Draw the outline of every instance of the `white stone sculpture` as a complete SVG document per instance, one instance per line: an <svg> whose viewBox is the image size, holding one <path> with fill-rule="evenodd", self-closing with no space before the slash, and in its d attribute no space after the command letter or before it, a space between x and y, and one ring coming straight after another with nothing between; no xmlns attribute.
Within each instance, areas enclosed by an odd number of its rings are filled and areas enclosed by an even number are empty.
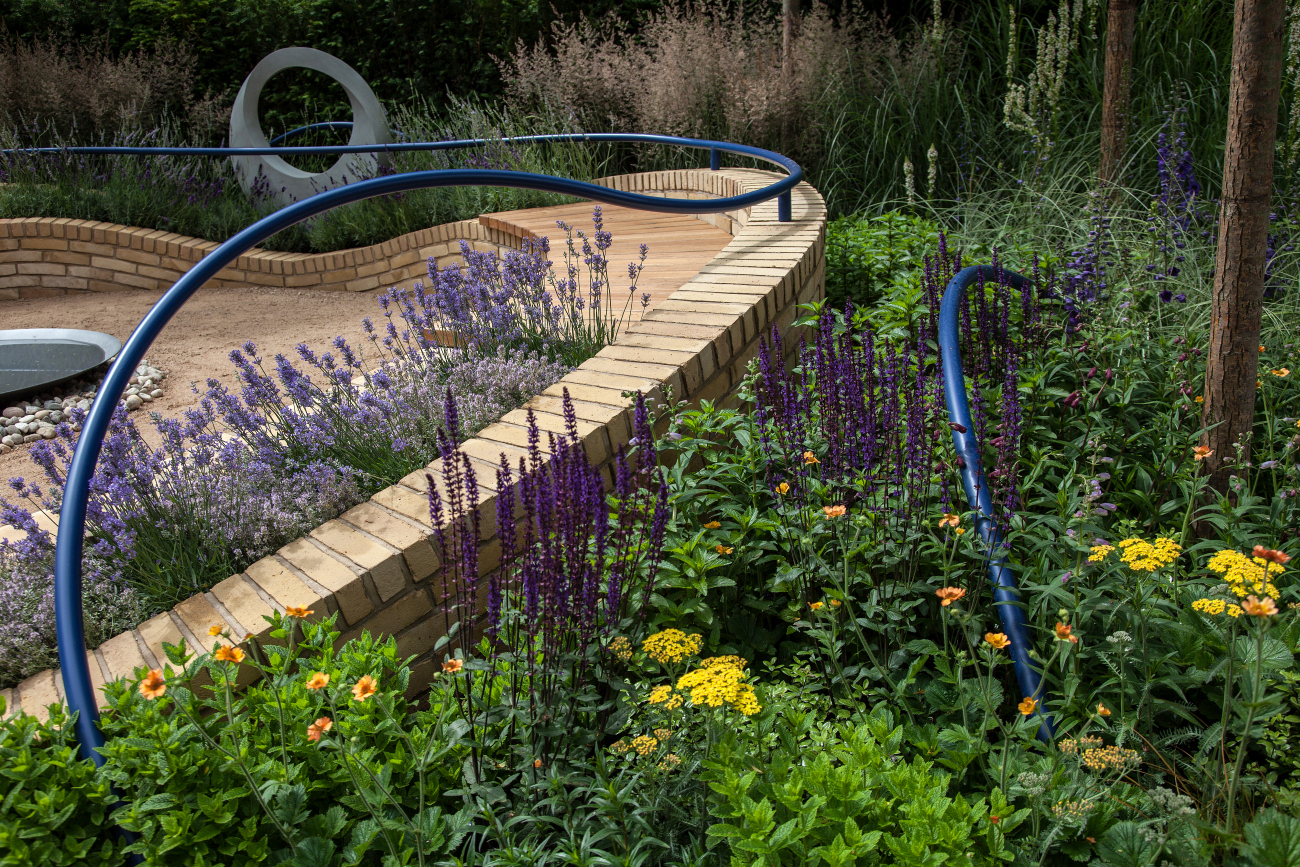
<svg viewBox="0 0 1300 867"><path fill-rule="evenodd" d="M230 122L230 146L237 148L268 148L269 143L260 126L258 104L263 87L272 76L286 69L298 67L315 70L331 77L343 87L349 99L353 113L350 145L386 144L392 141L385 113L370 87L352 67L326 52L306 47L291 47L274 51L261 60L244 81L235 99ZM241 185L247 194L253 195L254 183L258 184L259 192L284 205L301 200L347 181L373 176L380 165L388 166L390 161L386 153L343 154L327 171L314 174L297 169L278 156L232 156ZM258 182L259 173L265 180Z"/></svg>

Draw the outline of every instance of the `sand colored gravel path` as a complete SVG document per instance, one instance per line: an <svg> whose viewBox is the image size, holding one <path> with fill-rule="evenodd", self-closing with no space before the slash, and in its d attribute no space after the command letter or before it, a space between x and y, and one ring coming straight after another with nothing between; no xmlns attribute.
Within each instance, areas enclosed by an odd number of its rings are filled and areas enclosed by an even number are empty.
<svg viewBox="0 0 1300 867"><path fill-rule="evenodd" d="M193 382L203 391L207 378L216 377L232 388L236 385L228 353L248 339L254 342L267 362L280 352L295 358L294 347L301 342L323 350L340 334L355 346L363 340L362 317L380 318L376 293L347 293L257 289L207 289L199 291L166 327L147 355L150 362L168 372L163 397L133 415L144 430L150 431L147 413L152 410L171 417L196 404L200 397L190 389ZM58 327L103 331L124 341L162 293L134 290L117 293L82 294L14 301L0 301L0 329ZM6 482L14 476L43 481L43 472L28 459L26 447L0 456L0 498L15 499Z"/></svg>

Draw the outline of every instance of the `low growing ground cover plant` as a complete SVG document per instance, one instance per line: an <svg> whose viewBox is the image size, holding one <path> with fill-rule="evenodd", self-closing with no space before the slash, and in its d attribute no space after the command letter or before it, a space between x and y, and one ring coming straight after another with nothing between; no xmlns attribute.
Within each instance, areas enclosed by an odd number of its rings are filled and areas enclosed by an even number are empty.
<svg viewBox="0 0 1300 867"><path fill-rule="evenodd" d="M538 394L617 335L633 308L641 262L630 263L627 289L612 287L605 252L612 240L595 208L593 235L569 229L562 277L553 273L545 239L501 257L462 248L465 264L439 270L431 260L427 282L380 294L381 323L365 322L369 347L353 347L339 337L329 352L299 345L296 362L283 355L265 361L251 342L230 354L240 386L237 392L212 378L199 403L181 419L152 419L162 446L151 447L124 408L114 414L92 484L88 514L87 609L91 647L228 577L440 456L445 436L455 444ZM22 542L0 544L0 683L10 685L54 665L53 536L37 525L29 508L5 504L0 520L27 532ZM45 477L41 483L10 479L14 492L56 515L84 413L78 410L53 439L33 445L31 455Z"/></svg>

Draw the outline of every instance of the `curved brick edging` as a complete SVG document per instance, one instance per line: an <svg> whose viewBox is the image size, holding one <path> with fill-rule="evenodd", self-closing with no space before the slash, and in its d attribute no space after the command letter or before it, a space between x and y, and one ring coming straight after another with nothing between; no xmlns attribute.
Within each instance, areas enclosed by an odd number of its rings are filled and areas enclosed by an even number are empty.
<svg viewBox="0 0 1300 867"><path fill-rule="evenodd" d="M94 221L59 218L0 218L0 301L76 293L139 289L164 291L219 244L168 232ZM239 258L206 285L215 288L257 286L261 287L337 291L368 291L423 277L430 257L442 268L460 260L458 241L467 240L475 250L499 252L520 246L520 233L500 221L487 216L416 231L377 245L325 254L300 254L255 250ZM734 179L722 173L679 171L633 175L628 189L652 195L678 194L682 197L703 198L737 195ZM738 213L700 216L705 221L734 235ZM614 186L617 179L596 179L597 185Z"/></svg>
<svg viewBox="0 0 1300 867"><path fill-rule="evenodd" d="M460 446L478 466L482 518L480 568L485 575L498 566L499 546L495 521L495 468L503 451L513 462L527 446L526 409L533 409L542 432L564 432L559 400L566 387L573 399L584 448L608 478L614 452L631 438L631 403L622 393L638 389L657 399L670 387L675 400L721 400L733 395L758 349L758 339L775 325L786 333L786 355L794 351L799 335L789 330L797 305L824 297L826 208L820 195L805 182L792 191L793 221L779 223L775 201L723 216L716 222L734 236L731 242L691 280L628 327L620 338L530 401ZM432 649L442 633L442 620L429 580L438 567L427 504L425 470L420 470L205 592L104 643L89 655L96 690L107 680L133 676L135 669L165 663L162 645L184 639L192 647L212 649L208 627L219 622L240 638L268 636L264 616L293 604L338 614L344 640L365 631L397 637L400 655L417 655L409 688L413 694L426 688L438 666ZM731 195L769 185L772 173L738 170L645 173L603 180L617 189L700 195ZM57 670L46 670L1 693L12 708L44 716L46 705L63 699ZM426 469L439 478L441 460Z"/></svg>
<svg viewBox="0 0 1300 867"><path fill-rule="evenodd" d="M140 289L165 291L191 267L217 247L217 243L166 232L92 221L49 218L0 219L0 301L74 293ZM240 257L205 286L217 288L249 286L334 291L368 291L425 276L427 258L434 258L441 267L460 260L458 241L467 240L474 249L498 252L519 246L518 238L474 219L416 231L377 245L327 254L295 254L256 250Z"/></svg>

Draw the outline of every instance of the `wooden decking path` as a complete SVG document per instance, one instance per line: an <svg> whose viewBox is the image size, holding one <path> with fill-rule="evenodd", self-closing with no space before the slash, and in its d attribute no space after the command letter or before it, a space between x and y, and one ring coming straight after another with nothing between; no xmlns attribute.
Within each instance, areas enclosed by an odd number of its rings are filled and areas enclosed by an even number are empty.
<svg viewBox="0 0 1300 867"><path fill-rule="evenodd" d="M612 234L612 244L606 253L616 303L623 300L627 285L627 264L639 259L639 245L647 244L649 252L639 279L634 310L639 312L641 292L650 292L650 307L663 300L700 272L732 239L731 235L690 215L669 214L638 210L614 205L602 205L604 229ZM480 223L516 234L543 236L550 240L552 260L557 273L563 273L565 233L555 224L560 220L591 238L594 232L592 217L594 203L582 202L577 204L494 213L480 217ZM575 244L581 256L581 247L575 233ZM585 283L585 267L579 262Z"/></svg>

